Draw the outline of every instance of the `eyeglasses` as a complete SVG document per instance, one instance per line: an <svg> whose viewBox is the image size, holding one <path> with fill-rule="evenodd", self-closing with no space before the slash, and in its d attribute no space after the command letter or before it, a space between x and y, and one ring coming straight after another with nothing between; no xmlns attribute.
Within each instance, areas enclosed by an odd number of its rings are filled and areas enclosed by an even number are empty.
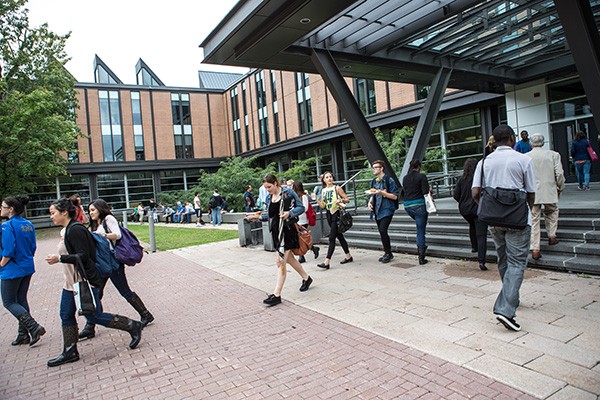
<svg viewBox="0 0 600 400"><path fill-rule="evenodd" d="M6 209L10 208L10 206L8 206L2 205L1 208Z"/></svg>

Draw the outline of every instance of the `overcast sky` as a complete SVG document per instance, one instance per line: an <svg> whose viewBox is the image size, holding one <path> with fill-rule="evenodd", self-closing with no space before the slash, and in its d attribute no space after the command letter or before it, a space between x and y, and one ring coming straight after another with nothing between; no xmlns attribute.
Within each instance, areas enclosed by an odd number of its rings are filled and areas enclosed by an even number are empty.
<svg viewBox="0 0 600 400"><path fill-rule="evenodd" d="M79 0L29 0L26 6L29 10L30 26L37 26L46 21L52 31L61 35L71 31L71 36L68 40L66 50L72 60L66 66L79 82L93 82L93 61L96 53L125 84L135 84L135 65L140 57L167 86L199 87L197 70L214 70L243 72L247 70L237 68L212 66L201 63L204 54L198 46L232 8L238 0L184 0L170 1L148 0L105 0L101 1Z"/></svg>

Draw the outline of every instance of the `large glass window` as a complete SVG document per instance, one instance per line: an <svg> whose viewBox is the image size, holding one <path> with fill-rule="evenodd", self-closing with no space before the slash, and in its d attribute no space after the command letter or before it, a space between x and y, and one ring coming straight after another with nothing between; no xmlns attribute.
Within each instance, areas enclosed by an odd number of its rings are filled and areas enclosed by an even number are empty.
<svg viewBox="0 0 600 400"><path fill-rule="evenodd" d="M129 199L129 205L131 208L137 206L138 202L146 201L154 197L153 177L152 172L135 172L126 174L127 187L127 191Z"/></svg>
<svg viewBox="0 0 600 400"><path fill-rule="evenodd" d="M360 108L364 115L369 115L377 112L376 105L375 85L373 80L365 79L355 79L355 94L357 102Z"/></svg>
<svg viewBox="0 0 600 400"><path fill-rule="evenodd" d="M52 182L38 182L35 193L29 194L29 198L30 200L26 208L27 217L32 217L49 215L48 209L51 203L58 198L56 180Z"/></svg>
<svg viewBox="0 0 600 400"><path fill-rule="evenodd" d="M360 147L358 143L354 138L343 143L344 164L345 166L344 177L338 176L335 178L340 179L348 179L356 173L360 171L365 169L367 159L365 155Z"/></svg>
<svg viewBox="0 0 600 400"><path fill-rule="evenodd" d="M127 205L126 199L127 200L125 184L125 174L99 174L97 177L97 183L98 197L104 199L114 209L125 209Z"/></svg>
<svg viewBox="0 0 600 400"><path fill-rule="evenodd" d="M444 118L441 125L443 129L442 145L446 148L443 165L443 172L447 173L452 171L461 170L466 160L471 157L481 158L482 152L482 129L480 119L480 113L478 110L470 113ZM430 140L429 146L432 145Z"/></svg>
<svg viewBox="0 0 600 400"><path fill-rule="evenodd" d="M119 91L105 91L101 90L99 93L99 103L101 123L101 128L103 148L103 158L105 162L118 161L124 161L124 156L119 97Z"/></svg>
<svg viewBox="0 0 600 400"><path fill-rule="evenodd" d="M587 100L582 84L578 79L574 79L561 82L554 84L548 86L548 90L550 113L550 120L553 121L571 118L584 115L591 115L592 111Z"/></svg>
<svg viewBox="0 0 600 400"><path fill-rule="evenodd" d="M149 86L161 86L160 82L157 81L145 68L141 68L137 74L136 78L137 82L138 85Z"/></svg>
<svg viewBox="0 0 600 400"><path fill-rule="evenodd" d="M416 100L423 100L427 98L431 87L428 85L417 85L419 84L415 85L415 94Z"/></svg>
<svg viewBox="0 0 600 400"><path fill-rule="evenodd" d="M192 135L191 115L189 94L179 93L172 93L171 96L173 128L175 143L175 157L178 159L186 159L194 157Z"/></svg>
<svg viewBox="0 0 600 400"><path fill-rule="evenodd" d="M143 130L141 109L140 94L139 92L131 92L132 116L132 121L134 134L135 156L136 160L145 160L144 149L144 145Z"/></svg>
<svg viewBox="0 0 600 400"><path fill-rule="evenodd" d="M268 115L266 101L266 90L264 78L264 71L260 71L254 75L256 83L257 103L258 117L260 137L260 145L263 146L267 145L271 142L269 141L268 122Z"/></svg>
<svg viewBox="0 0 600 400"><path fill-rule="evenodd" d="M101 65L97 65L96 67L95 74L95 78L97 83L110 84L116 84L118 83L105 68Z"/></svg>
<svg viewBox="0 0 600 400"><path fill-rule="evenodd" d="M275 142L280 142L280 132L278 116L278 107L277 96L276 83L275 72L272 70L270 71L271 83L272 102L273 114L274 132L275 138Z"/></svg>
<svg viewBox="0 0 600 400"><path fill-rule="evenodd" d="M244 119L243 122L245 131L246 147L246 151L250 151L249 123L247 103L247 99L246 92L247 94L246 85L246 81L242 82L242 102Z"/></svg>
<svg viewBox="0 0 600 400"><path fill-rule="evenodd" d="M296 73L296 88L298 109L299 125L299 130L300 134L311 133L313 129L312 116L309 77L307 73Z"/></svg>
<svg viewBox="0 0 600 400"><path fill-rule="evenodd" d="M170 170L166 171L160 171L160 177L161 191L175 191L184 190L185 186L184 179L184 172L181 170Z"/></svg>
<svg viewBox="0 0 600 400"><path fill-rule="evenodd" d="M234 144L235 154L239 154L242 150L241 141L241 128L239 111L238 100L238 92L236 87L230 91L230 95L232 118L232 124Z"/></svg>

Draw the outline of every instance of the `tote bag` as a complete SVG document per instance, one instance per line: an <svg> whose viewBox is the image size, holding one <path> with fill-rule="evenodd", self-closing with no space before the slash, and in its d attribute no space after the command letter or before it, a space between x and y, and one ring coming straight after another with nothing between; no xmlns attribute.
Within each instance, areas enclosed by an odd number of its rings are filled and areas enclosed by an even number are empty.
<svg viewBox="0 0 600 400"><path fill-rule="evenodd" d="M591 144L588 139L588 141L587 150L589 155L592 162L598 161L598 156L591 145Z"/></svg>
<svg viewBox="0 0 600 400"><path fill-rule="evenodd" d="M73 285L73 292L76 308L78 315L93 315L96 311L96 302L93 294L91 285L87 280L83 266L78 255L75 267L76 268L75 281ZM77 275L81 276L82 280L78 282Z"/></svg>

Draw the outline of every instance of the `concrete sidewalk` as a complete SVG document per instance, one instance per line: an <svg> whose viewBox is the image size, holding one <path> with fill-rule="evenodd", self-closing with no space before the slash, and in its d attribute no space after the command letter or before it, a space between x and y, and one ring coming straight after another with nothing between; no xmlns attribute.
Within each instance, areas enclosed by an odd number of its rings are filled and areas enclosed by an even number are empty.
<svg viewBox="0 0 600 400"><path fill-rule="evenodd" d="M319 271L312 260L305 266L315 281L309 292L299 293L300 277L290 269L281 305L266 309L261 302L275 284L274 254L258 248L240 248L236 240L147 255L141 265L126 269L130 283L156 317L156 321L144 330L142 342L136 350L128 350L129 336L125 333L98 327L96 338L78 343L81 361L50 369L45 362L62 351L62 342L58 309L63 278L61 266L48 266L42 258L55 250L57 237L39 238L35 273L29 298L33 316L49 331L35 347L9 345L16 335L17 322L5 309L0 314L0 399L156 399L272 399L388 398L457 399L512 399L516 398L593 399L600 393L599 279L541 271L529 271L522 292L522 303L518 317L524 331L517 333L507 331L491 316L491 306L500 286L496 271L480 272L474 263L435 259L425 266L416 266L415 257L399 255L387 266L374 262L380 254L372 251L353 249L355 263L339 266L339 249L329 271ZM137 318L135 312L109 283L103 304L106 310Z"/></svg>

